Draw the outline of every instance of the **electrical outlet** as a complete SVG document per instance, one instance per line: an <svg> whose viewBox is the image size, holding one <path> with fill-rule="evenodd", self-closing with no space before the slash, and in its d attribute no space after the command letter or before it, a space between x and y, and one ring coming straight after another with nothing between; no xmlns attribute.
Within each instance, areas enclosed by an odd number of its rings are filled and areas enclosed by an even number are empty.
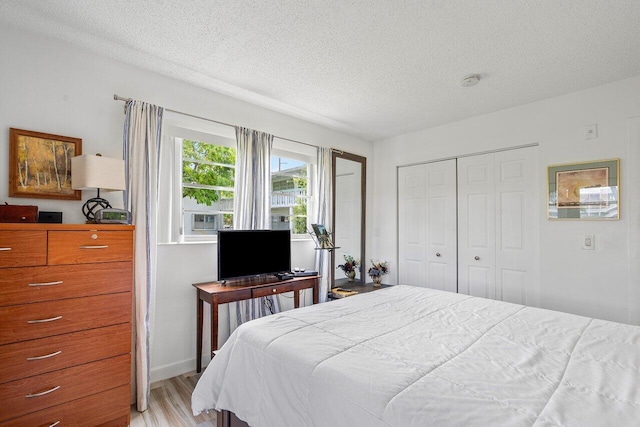
<svg viewBox="0 0 640 427"><path fill-rule="evenodd" d="M585 126L585 139L593 139L597 138L597 124L591 124Z"/></svg>
<svg viewBox="0 0 640 427"><path fill-rule="evenodd" d="M594 250L595 246L595 235L584 235L583 238L583 244L582 248L585 250Z"/></svg>

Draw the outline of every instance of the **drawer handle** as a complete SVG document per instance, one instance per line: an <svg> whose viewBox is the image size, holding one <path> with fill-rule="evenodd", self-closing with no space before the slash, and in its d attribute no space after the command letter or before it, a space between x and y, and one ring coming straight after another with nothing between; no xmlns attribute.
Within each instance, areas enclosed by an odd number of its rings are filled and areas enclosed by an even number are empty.
<svg viewBox="0 0 640 427"><path fill-rule="evenodd" d="M27 360L28 361L33 361L40 360L52 357L62 353L62 351L58 351L53 353L41 356L32 357L28 357Z"/></svg>
<svg viewBox="0 0 640 427"><path fill-rule="evenodd" d="M27 321L28 324L31 324L44 323L58 320L62 318L62 316L57 316L55 317L46 319L32 320Z"/></svg>
<svg viewBox="0 0 640 427"><path fill-rule="evenodd" d="M54 427L60 424L60 421L58 421L54 422L55 423L49 425L49 427Z"/></svg>
<svg viewBox="0 0 640 427"><path fill-rule="evenodd" d="M49 286L61 284L64 282L62 281L54 281L52 282L35 283L31 283L27 285L33 287L45 286Z"/></svg>
<svg viewBox="0 0 640 427"><path fill-rule="evenodd" d="M108 245L84 245L86 246L81 246L78 248L83 249L104 249L108 248Z"/></svg>
<svg viewBox="0 0 640 427"><path fill-rule="evenodd" d="M26 398L30 398L42 396L53 392L61 388L61 386L56 386L51 389L38 393L29 394L25 396Z"/></svg>
<svg viewBox="0 0 640 427"><path fill-rule="evenodd" d="M277 289L275 287L272 291L273 293L277 293Z"/></svg>
<svg viewBox="0 0 640 427"><path fill-rule="evenodd" d="M1 246L0 251L9 251L13 249L10 247L2 247Z"/></svg>

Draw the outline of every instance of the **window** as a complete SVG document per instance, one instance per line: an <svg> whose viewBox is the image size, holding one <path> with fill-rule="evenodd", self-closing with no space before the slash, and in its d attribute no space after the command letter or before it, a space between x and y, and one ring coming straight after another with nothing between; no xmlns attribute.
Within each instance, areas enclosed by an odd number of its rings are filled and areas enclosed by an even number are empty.
<svg viewBox="0 0 640 427"><path fill-rule="evenodd" d="M172 120L165 122L164 131L167 144L161 145L161 170L172 170L172 174L160 173L159 242L208 241L216 240L217 230L233 228L236 145L234 128L200 122L186 122L183 116L172 116ZM315 168L316 148L275 138L272 150L271 165L271 229L290 229L295 237L306 238L309 227L307 215L313 203L313 198L307 189L313 187Z"/></svg>
<svg viewBox="0 0 640 427"><path fill-rule="evenodd" d="M215 235L217 230L233 228L233 208L235 173L235 160L236 152L235 148L187 139L179 139L178 143L181 147L182 205L182 212L183 216L182 231L182 236L206 236Z"/></svg>
<svg viewBox="0 0 640 427"><path fill-rule="evenodd" d="M308 227L307 214L308 196L307 191L309 171L309 164L299 160L273 155L271 159L271 217L272 221L271 229L290 229L294 235L306 234Z"/></svg>

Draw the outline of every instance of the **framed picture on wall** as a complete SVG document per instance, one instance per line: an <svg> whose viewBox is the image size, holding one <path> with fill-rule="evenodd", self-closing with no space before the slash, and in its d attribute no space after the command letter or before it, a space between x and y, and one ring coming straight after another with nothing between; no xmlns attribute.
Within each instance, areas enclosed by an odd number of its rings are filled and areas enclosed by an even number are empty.
<svg viewBox="0 0 640 427"><path fill-rule="evenodd" d="M82 139L11 128L10 133L9 180L9 197L18 197L81 200L81 191L71 189L71 158L82 153Z"/></svg>
<svg viewBox="0 0 640 427"><path fill-rule="evenodd" d="M577 220L581 219L598 220L616 220L620 218L619 211L620 184L619 169L619 159L604 160L578 163L573 163L548 166L548 219L558 219Z"/></svg>

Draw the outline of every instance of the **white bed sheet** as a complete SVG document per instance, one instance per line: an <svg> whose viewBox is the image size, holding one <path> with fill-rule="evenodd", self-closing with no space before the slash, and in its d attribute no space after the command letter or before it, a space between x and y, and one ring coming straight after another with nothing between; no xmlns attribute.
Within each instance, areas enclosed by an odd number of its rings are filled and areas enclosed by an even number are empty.
<svg viewBox="0 0 640 427"><path fill-rule="evenodd" d="M235 331L206 369L191 396L194 415L210 408L230 410L253 427L272 426L515 426L640 426L640 327L627 325L463 295L407 286L395 286L389 288L328 303L285 312L246 323Z"/></svg>

